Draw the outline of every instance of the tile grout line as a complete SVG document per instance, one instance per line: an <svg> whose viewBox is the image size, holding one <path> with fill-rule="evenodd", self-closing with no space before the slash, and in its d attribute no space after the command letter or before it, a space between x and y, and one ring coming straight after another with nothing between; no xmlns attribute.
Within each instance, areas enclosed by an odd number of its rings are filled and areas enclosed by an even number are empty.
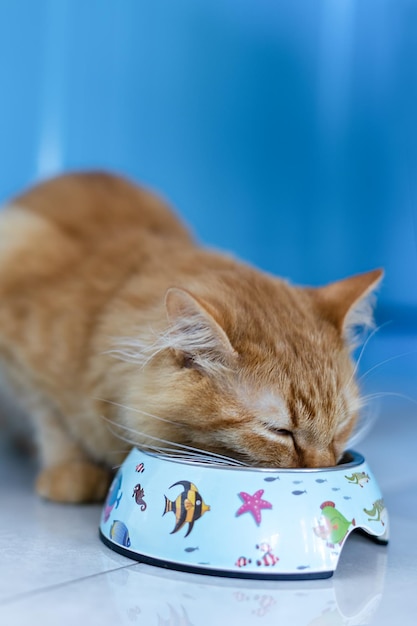
<svg viewBox="0 0 417 626"><path fill-rule="evenodd" d="M62 582L18 594L0 601L0 607L9 605L20 601L20 600L39 595L45 592L52 591L60 588L69 586L73 584L122 570L131 568L137 566L139 562L133 562L133 563L108 570L88 575L83 577Z"/></svg>

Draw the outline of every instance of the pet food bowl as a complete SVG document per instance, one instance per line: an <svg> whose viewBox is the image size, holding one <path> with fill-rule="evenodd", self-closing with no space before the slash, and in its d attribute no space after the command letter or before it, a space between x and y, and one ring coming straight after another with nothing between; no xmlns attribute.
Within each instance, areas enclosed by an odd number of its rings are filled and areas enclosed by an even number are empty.
<svg viewBox="0 0 417 626"><path fill-rule="evenodd" d="M352 451L346 453L343 462L336 467L313 469L276 469L238 468L183 461L147 453L133 448L113 480L103 509L100 526L100 536L105 544L119 553L142 562L173 569L213 575L247 578L278 579L328 578L334 573L343 547L350 533L359 529L381 544L388 541L388 516L380 490L363 457Z"/></svg>

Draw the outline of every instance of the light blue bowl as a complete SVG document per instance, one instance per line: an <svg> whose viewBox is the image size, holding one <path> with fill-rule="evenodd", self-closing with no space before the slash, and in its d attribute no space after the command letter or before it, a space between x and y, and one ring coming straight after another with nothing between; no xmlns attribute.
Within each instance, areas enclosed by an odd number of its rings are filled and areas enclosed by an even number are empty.
<svg viewBox="0 0 417 626"><path fill-rule="evenodd" d="M357 529L363 531L380 543L388 542L388 515L378 486L363 457L352 451L345 454L346 461L336 467L315 469L279 469L235 468L176 460L143 452L135 448L130 453L113 480L102 512L100 535L105 544L116 551L142 562L173 569L214 575L246 578L283 579L328 578L335 570L343 547L349 534Z"/></svg>

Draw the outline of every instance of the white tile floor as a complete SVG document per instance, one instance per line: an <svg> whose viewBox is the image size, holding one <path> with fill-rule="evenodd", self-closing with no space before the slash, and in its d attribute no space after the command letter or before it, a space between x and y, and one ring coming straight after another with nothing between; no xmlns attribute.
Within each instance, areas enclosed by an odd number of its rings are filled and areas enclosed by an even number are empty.
<svg viewBox="0 0 417 626"><path fill-rule="evenodd" d="M391 520L391 541L388 547L379 546L364 538L353 535L345 545L338 568L333 578L325 581L273 582L224 579L172 572L136 563L113 552L100 543L97 534L100 506L81 507L61 506L40 501L32 494L33 466L26 460L17 456L3 442L0 453L0 624L5 626L42 625L79 625L139 624L146 626L212 626L261 624L279 626L322 626L374 624L380 626L414 626L417 622L417 359L415 353L390 363L368 378L368 388L405 393L415 399L415 403L396 396L384 400L378 424L357 449L365 455L384 494ZM417 338L397 338L390 343L389 338L367 356L370 363L417 349Z"/></svg>

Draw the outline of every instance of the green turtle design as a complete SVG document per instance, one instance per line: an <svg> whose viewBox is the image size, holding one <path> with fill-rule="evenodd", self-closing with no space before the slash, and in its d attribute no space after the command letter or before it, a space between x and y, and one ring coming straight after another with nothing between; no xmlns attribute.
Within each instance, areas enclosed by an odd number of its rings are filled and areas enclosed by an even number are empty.
<svg viewBox="0 0 417 626"><path fill-rule="evenodd" d="M368 521L372 521L381 522L383 526L385 525L385 521L384 521L386 510L385 504L383 499L377 499L373 504L373 508L368 511L365 507L363 510L368 516Z"/></svg>
<svg viewBox="0 0 417 626"><path fill-rule="evenodd" d="M356 472L358 473L353 473L352 476L345 476L346 479L352 484L358 484L361 488L365 483L369 483L370 479L369 475L364 472Z"/></svg>
<svg viewBox="0 0 417 626"><path fill-rule="evenodd" d="M335 508L335 504L329 500L321 504L322 516L319 526L318 526L313 529L316 535L327 542L327 547L333 547L337 544L342 545L343 541L348 533L349 529L351 525L356 526L355 518L350 521L345 518L342 513Z"/></svg>

